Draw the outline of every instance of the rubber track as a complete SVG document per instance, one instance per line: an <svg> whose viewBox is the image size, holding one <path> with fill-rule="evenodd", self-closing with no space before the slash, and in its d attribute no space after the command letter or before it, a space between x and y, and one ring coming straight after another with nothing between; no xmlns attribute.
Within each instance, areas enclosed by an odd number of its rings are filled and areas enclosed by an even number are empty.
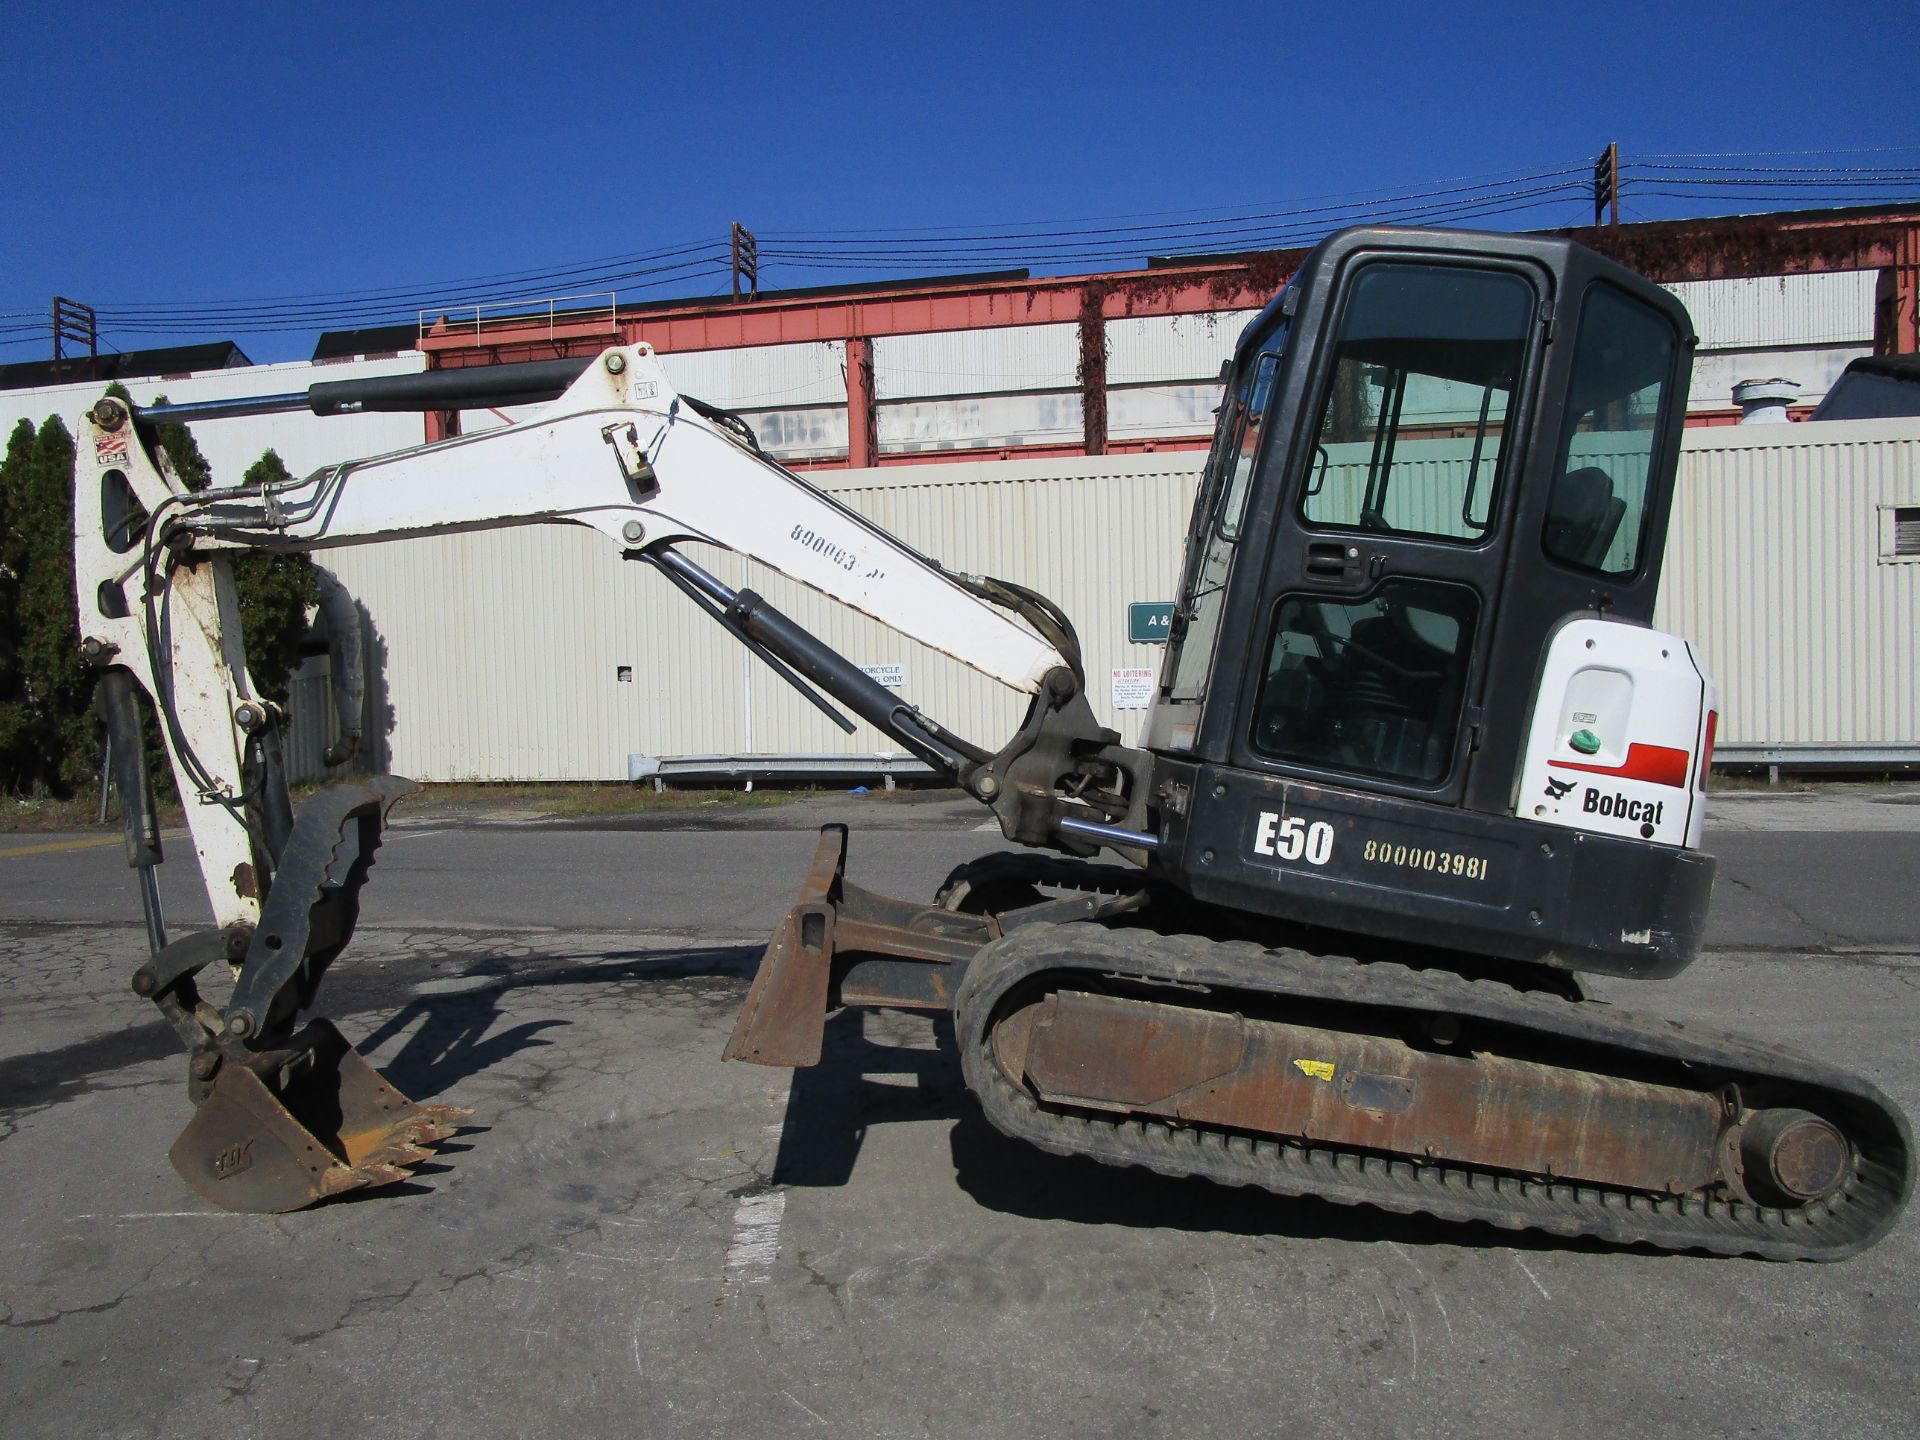
<svg viewBox="0 0 1920 1440"><path fill-rule="evenodd" d="M1914 1185L1911 1132L1902 1113L1869 1083L1786 1049L1454 974L1135 930L1039 923L986 946L971 962L954 1006L965 1079L996 1129L1053 1153L1298 1196L1563 1236L1773 1259L1841 1260L1875 1244L1896 1221ZM1858 1157L1853 1178L1833 1197L1803 1209L1787 1210L1695 1196L1663 1196L1578 1182L1541 1180L1453 1162L1419 1162L1318 1143L1284 1142L1211 1129L1042 1107L1004 1074L992 1054L987 1031L1003 996L1044 974L1049 988L1070 988L1076 978L1110 992L1113 977L1392 1009L1449 1013L1705 1068L1719 1083L1756 1078L1805 1087L1805 1104L1834 1120L1854 1143ZM1152 998L1180 1004L1180 991L1163 988Z"/></svg>

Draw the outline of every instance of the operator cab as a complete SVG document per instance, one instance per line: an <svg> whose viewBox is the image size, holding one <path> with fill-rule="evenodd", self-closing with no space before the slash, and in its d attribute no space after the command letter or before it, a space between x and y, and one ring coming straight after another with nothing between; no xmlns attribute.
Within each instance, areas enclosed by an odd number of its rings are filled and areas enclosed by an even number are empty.
<svg viewBox="0 0 1920 1440"><path fill-rule="evenodd" d="M1572 242L1519 236L1368 228L1344 231L1315 248L1284 292L1247 328L1230 367L1216 437L1197 493L1168 651L1143 745L1196 786L1186 826L1216 839L1215 811L1254 829L1229 841L1156 857L1153 867L1196 894L1227 884L1220 851L1261 862L1260 814L1212 803L1246 786L1297 805L1308 792L1351 813L1373 803L1402 826L1468 825L1472 816L1582 822L1521 792L1555 635L1581 616L1648 626L1653 616L1693 344L1686 311L1662 289ZM1394 876L1348 872L1332 858L1303 876L1274 865L1229 903L1363 928L1382 901L1341 887L1398 884ZM1416 852L1429 867L1489 869L1491 854L1435 843ZM1680 845L1697 828L1690 794L1661 809L1660 841ZM1508 886L1443 886L1441 899L1510 907ZM1569 718L1543 766L1588 733ZM1352 813L1324 819L1366 848Z"/></svg>
<svg viewBox="0 0 1920 1440"><path fill-rule="evenodd" d="M1232 365L1215 441L1196 499L1184 574L1148 748L1403 792L1508 814L1530 700L1547 634L1567 615L1585 612L1650 623L1684 401L1690 330L1684 311L1659 288L1567 241L1362 228L1335 236L1311 254L1292 283L1247 330Z"/></svg>

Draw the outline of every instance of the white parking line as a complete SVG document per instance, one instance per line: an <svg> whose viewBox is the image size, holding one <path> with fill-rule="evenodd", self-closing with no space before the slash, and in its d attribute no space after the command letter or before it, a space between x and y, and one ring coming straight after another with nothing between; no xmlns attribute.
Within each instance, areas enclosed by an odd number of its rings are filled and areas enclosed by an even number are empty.
<svg viewBox="0 0 1920 1440"><path fill-rule="evenodd" d="M781 1246L786 1193L783 1189L773 1189L739 1197L734 1214L734 1231L724 1262L726 1294L737 1295L744 1287L767 1284ZM776 1152L784 1126L783 1119L763 1128ZM785 1109L784 1085L779 1092L769 1092L769 1098ZM770 1174L774 1163L770 1158L766 1168Z"/></svg>
<svg viewBox="0 0 1920 1440"><path fill-rule="evenodd" d="M744 1286L765 1284L770 1277L771 1268L779 1253L786 1195L781 1189L740 1197L735 1212L735 1231L725 1259L727 1289L735 1293Z"/></svg>

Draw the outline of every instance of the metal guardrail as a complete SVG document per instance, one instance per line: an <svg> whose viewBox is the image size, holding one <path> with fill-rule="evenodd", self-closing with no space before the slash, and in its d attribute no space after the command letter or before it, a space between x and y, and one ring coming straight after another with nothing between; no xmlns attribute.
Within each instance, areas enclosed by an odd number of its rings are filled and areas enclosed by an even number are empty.
<svg viewBox="0 0 1920 1440"><path fill-rule="evenodd" d="M723 754L656 757L638 753L628 755L628 778L632 782L650 781L657 792L672 780L691 780L762 779L856 779L871 777L882 779L887 790L894 790L896 777L922 778L936 773L928 764L910 755L894 753L854 754L841 753L729 755Z"/></svg>
<svg viewBox="0 0 1920 1440"><path fill-rule="evenodd" d="M429 336L469 335L477 338L488 330L524 330L537 327L544 321L549 339L557 338L557 331L564 326L573 334L584 328L618 332L617 292L595 292L584 294L553 297L543 302L507 301L476 305L467 310L422 309L417 314L417 336L422 341ZM569 305L577 307L563 311L559 307ZM588 307L582 302L603 302ZM488 316L489 309L498 313Z"/></svg>
<svg viewBox="0 0 1920 1440"><path fill-rule="evenodd" d="M1855 772L1859 773L1920 772L1920 744L1867 745L1846 743L1828 744L1810 743L1802 744L1731 743L1715 745L1712 762L1715 769L1766 767L1769 784L1777 784L1784 772Z"/></svg>
<svg viewBox="0 0 1920 1440"><path fill-rule="evenodd" d="M1898 744L1810 743L1798 744L1749 743L1716 743L1713 754L1714 767L1763 765L1796 770L1895 770L1920 768L1920 743Z"/></svg>

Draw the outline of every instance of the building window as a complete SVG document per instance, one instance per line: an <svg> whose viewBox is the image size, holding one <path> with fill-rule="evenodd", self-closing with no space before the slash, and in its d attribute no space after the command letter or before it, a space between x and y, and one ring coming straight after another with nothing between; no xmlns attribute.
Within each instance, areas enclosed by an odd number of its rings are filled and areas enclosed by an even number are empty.
<svg viewBox="0 0 1920 1440"><path fill-rule="evenodd" d="M1920 561L1920 506L1884 506L1880 506L1880 559L1884 562L1905 562Z"/></svg>

